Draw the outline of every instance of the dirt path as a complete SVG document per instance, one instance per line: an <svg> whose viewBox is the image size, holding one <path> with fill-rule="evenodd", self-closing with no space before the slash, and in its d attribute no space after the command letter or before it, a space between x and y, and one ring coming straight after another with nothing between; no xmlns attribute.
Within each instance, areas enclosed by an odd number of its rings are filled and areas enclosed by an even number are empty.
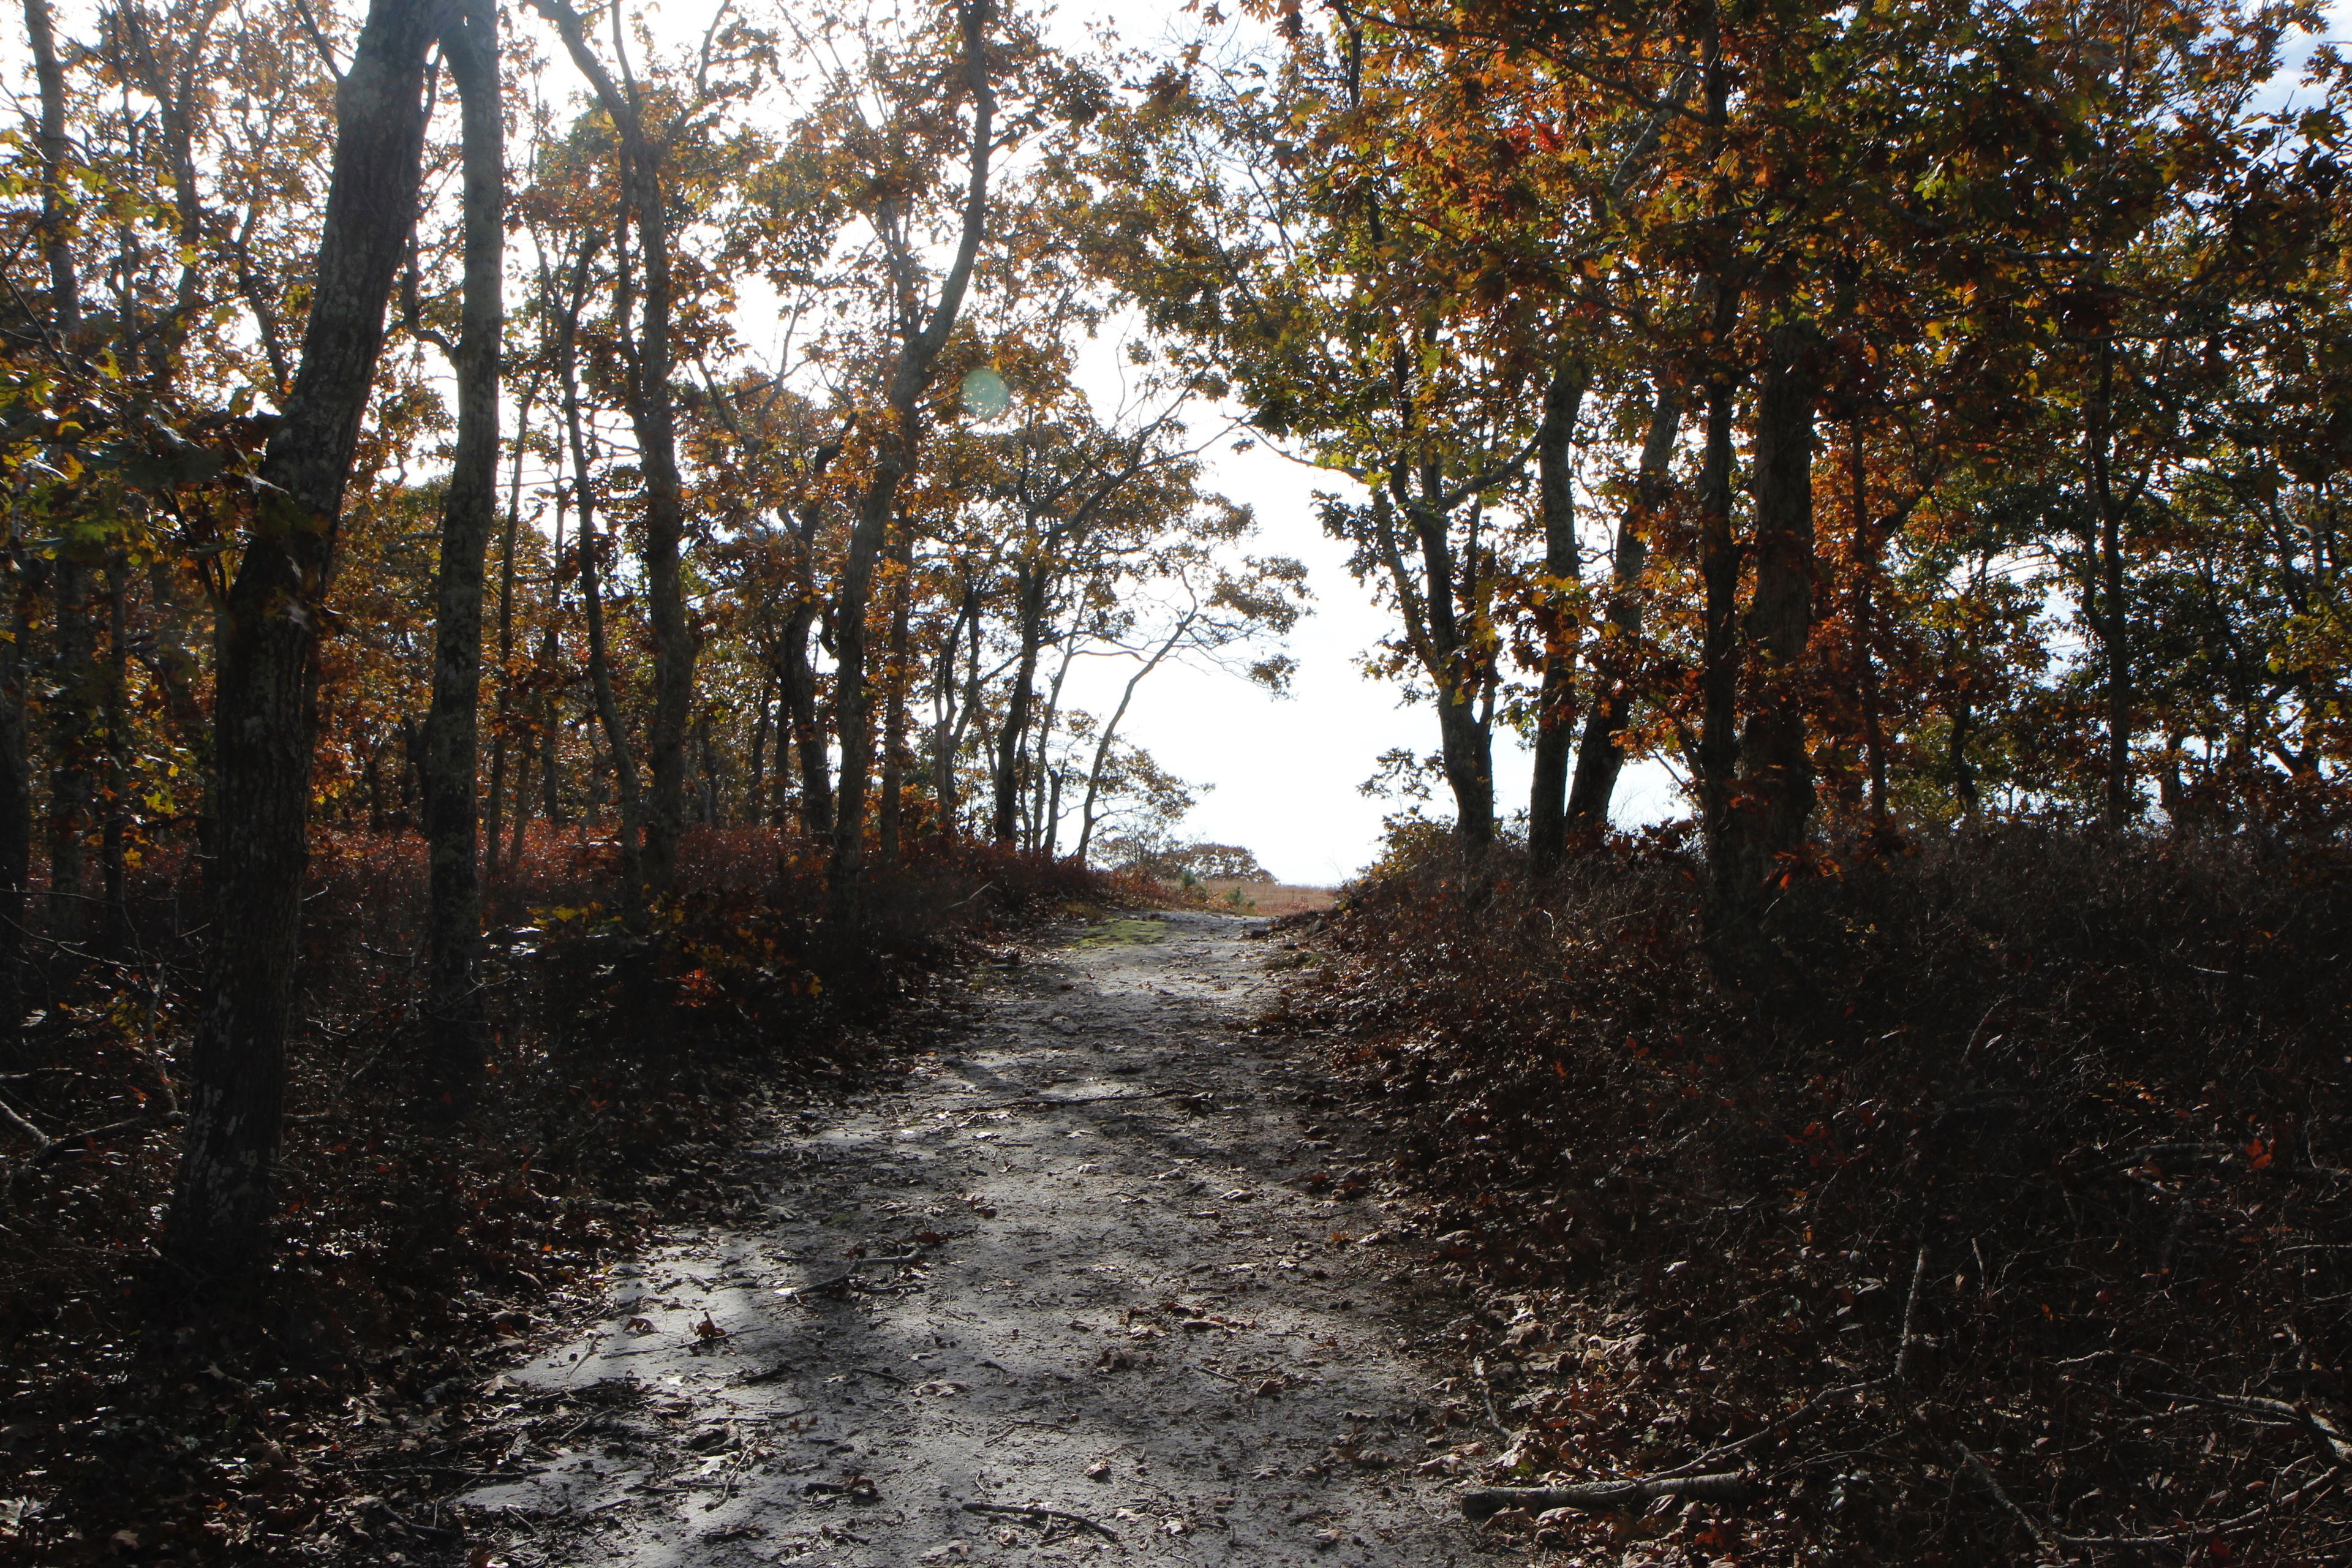
<svg viewBox="0 0 2352 1568"><path fill-rule="evenodd" d="M766 1223L672 1246L612 1272L607 1317L590 1332L509 1374L538 1415L513 1454L535 1468L466 1494L467 1532L516 1565L822 1563L856 1568L956 1562L1440 1565L1471 1552L1444 1480L1416 1473L1431 1377L1408 1360L1409 1314L1395 1288L1411 1271L1333 1144L1298 1109L1318 1075L1296 1045L1250 1035L1268 952L1252 921L1181 913L1112 923L1014 969L994 971L961 1038L835 1121L809 1116L744 1156L744 1175L772 1201ZM1052 1510L1072 1517L977 1510L972 1505Z"/></svg>

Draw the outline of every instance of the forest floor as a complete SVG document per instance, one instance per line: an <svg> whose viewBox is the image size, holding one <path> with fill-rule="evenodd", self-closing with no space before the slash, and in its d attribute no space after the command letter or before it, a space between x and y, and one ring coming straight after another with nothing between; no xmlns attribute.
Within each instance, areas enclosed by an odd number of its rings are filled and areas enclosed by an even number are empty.
<svg viewBox="0 0 2352 1568"><path fill-rule="evenodd" d="M1271 988L1265 921L1179 911L1046 931L932 1016L905 1074L830 1108L803 1108L741 1147L737 1179L762 1201L759 1221L691 1229L609 1269L602 1315L501 1373L485 1394L511 1442L429 1520L413 1521L412 1549L466 1542L458 1562L543 1565L786 1563L861 1568L960 1562L1445 1564L1476 1552L1444 1472L1462 1468L1450 1439L1423 1436L1448 1394L1438 1362L1449 1331L1410 1201L1372 1183L1366 1127L1318 1125L1329 1075L1304 1045L1258 1029Z"/></svg>

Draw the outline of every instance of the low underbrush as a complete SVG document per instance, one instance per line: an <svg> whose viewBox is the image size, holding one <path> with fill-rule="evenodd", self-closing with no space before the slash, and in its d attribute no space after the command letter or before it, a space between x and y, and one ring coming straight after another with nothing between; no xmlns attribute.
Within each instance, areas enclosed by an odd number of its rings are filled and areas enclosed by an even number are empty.
<svg viewBox="0 0 2352 1568"><path fill-rule="evenodd" d="M431 1506L481 1464L467 1418L491 1361L559 1328L593 1297L586 1277L658 1227L746 1217L758 1200L727 1177L729 1142L782 1100L839 1091L890 1067L884 1043L900 1001L1009 929L1065 910L1147 897L1142 886L970 845L923 847L868 888L858 940L840 945L822 919L824 845L769 829L689 833L681 848L677 897L657 905L644 935L628 933L611 911L610 845L544 829L495 889L486 984L495 1038L488 1084L462 1121L420 1101L424 847L414 837L324 836L315 850L272 1275L252 1298L181 1327L152 1244L178 1148L173 1061L184 1043L201 940L184 912L200 905L181 865L152 861L135 891L132 944L119 961L49 947L38 978L51 987L0 1086L14 1120L0 1143L0 1560L44 1563L436 1561L457 1547Z"/></svg>
<svg viewBox="0 0 2352 1568"><path fill-rule="evenodd" d="M2327 842L2122 841L2023 824L1853 855L1835 874L1790 886L1770 916L1780 952L1770 985L1738 991L1706 962L1696 860L1672 836L1612 840L1534 886L1506 858L1470 876L1446 853L1426 853L1356 889L1311 936L1285 1002L1292 1025L1325 1033L1347 1091L1393 1126L1405 1177L1438 1205L1443 1254L1469 1296L1455 1447L1429 1464L1495 1485L1744 1470L1756 1500L1633 1519L1506 1511L1495 1528L1574 1562L2340 1563L2352 1559L2352 860Z"/></svg>

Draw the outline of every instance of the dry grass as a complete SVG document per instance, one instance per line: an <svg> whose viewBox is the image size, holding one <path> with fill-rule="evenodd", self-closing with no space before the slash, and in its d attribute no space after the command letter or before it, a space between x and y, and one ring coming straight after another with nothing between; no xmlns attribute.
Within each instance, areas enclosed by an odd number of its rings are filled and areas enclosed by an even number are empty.
<svg viewBox="0 0 2352 1568"><path fill-rule="evenodd" d="M1243 912L1272 917L1324 910L1334 907L1338 889L1320 887L1304 887L1228 879L1203 879L1200 885L1214 907L1239 907Z"/></svg>

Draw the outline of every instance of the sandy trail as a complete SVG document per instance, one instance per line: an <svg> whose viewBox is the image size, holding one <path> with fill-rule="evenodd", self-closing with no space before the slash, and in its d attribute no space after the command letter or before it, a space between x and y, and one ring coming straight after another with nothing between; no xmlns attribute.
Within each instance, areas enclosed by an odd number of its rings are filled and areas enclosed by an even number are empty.
<svg viewBox="0 0 2352 1568"><path fill-rule="evenodd" d="M743 1155L743 1177L771 1200L765 1222L668 1247L613 1272L604 1321L509 1374L537 1409L529 1474L480 1486L461 1500L470 1533L515 1565L799 1563L865 1568L953 1562L1444 1564L1472 1551L1444 1480L1416 1474L1430 1375L1409 1360L1402 1251L1381 1242L1382 1215L1299 1105L1319 1075L1297 1044L1250 1035L1269 950L1244 919L1179 913L1111 924L1010 971L992 971L965 1028L889 1092L866 1095L834 1121L809 1114ZM967 1504L1048 1509L1071 1517L972 1510Z"/></svg>

